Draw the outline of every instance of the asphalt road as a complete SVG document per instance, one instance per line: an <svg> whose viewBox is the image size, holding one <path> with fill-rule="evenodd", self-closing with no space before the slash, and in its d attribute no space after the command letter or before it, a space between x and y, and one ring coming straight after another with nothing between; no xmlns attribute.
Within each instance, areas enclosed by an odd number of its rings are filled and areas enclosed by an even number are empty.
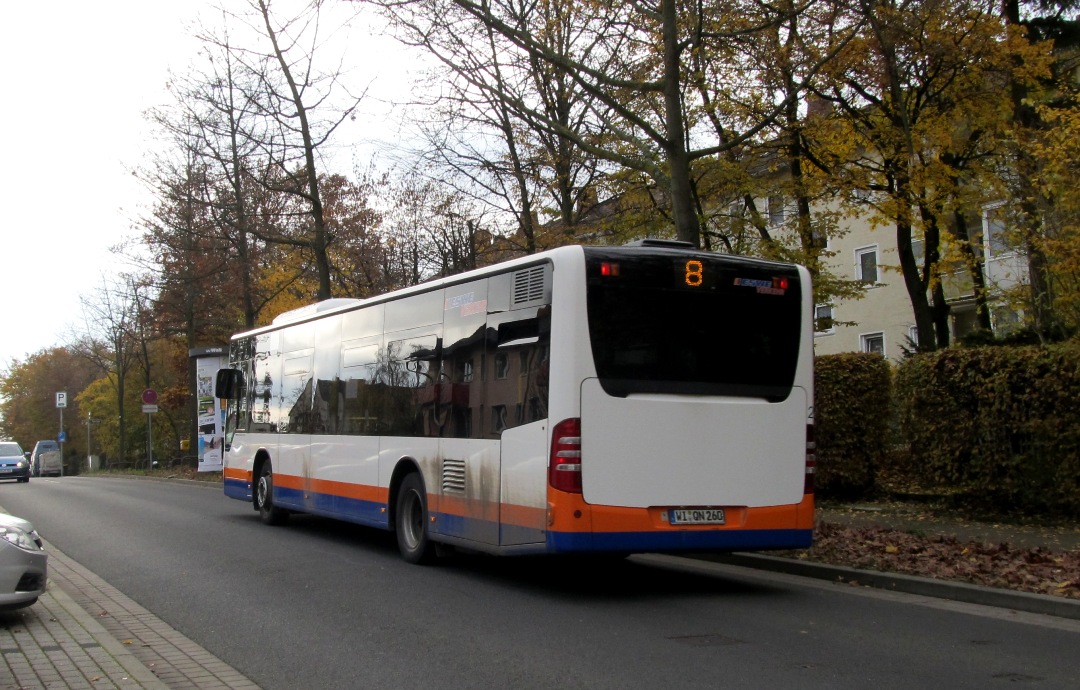
<svg viewBox="0 0 1080 690"><path fill-rule="evenodd" d="M1025 688L1075 688L1080 672L1080 623L778 575L677 558L645 556L611 564L459 556L434 567L409 566L400 560L390 535L308 516L295 517L287 527L265 527L247 504L225 498L217 488L119 478L66 477L0 484L0 506L31 520L48 541L265 688L776 688L983 688L1019 684Z"/></svg>

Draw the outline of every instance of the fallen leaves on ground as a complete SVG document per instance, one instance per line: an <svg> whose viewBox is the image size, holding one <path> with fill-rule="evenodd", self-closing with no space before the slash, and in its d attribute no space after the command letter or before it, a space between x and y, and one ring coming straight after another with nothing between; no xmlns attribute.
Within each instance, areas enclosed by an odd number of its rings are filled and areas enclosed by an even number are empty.
<svg viewBox="0 0 1080 690"><path fill-rule="evenodd" d="M1080 551L1057 552L1042 548L1019 548L1004 544L985 544L972 541L964 543L950 536L927 536L899 530L874 526L864 527L823 523L816 528L814 545L808 550L798 552L797 557L804 560L885 572L893 572L1001 588L1080 599Z"/></svg>

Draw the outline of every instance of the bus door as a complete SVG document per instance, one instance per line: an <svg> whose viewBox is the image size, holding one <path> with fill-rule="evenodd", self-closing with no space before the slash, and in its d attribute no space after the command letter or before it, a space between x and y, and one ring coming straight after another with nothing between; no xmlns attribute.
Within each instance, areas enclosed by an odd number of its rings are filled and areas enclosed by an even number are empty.
<svg viewBox="0 0 1080 690"><path fill-rule="evenodd" d="M500 439L501 479L501 526L499 544L505 546L544 542L546 525L548 390L550 347L550 291L538 291L542 296L525 306L489 316L489 355L491 379L487 385L489 414L485 418L490 435ZM535 272L538 280L550 280L547 266L541 266Z"/></svg>

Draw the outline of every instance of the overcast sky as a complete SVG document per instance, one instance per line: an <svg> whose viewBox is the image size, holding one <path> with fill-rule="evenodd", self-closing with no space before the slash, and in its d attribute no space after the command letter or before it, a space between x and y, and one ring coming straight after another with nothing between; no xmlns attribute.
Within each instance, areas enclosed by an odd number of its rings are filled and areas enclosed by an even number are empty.
<svg viewBox="0 0 1080 690"><path fill-rule="evenodd" d="M0 122L4 148L0 170L0 237L4 258L0 275L0 369L43 348L62 344L83 323L79 295L91 295L105 277L125 269L109 248L137 234L132 226L149 199L130 171L142 163L145 150L153 145L143 112L166 101L164 88L169 68L181 72L195 54L198 45L186 33L194 18L216 3L206 0L167 2L141 0L55 0L51 2L5 2L0 14L0 59L5 67L5 87ZM368 111L376 110L381 90L402 82L405 62L387 57L393 41L366 36L350 50L359 83L372 85ZM361 119L354 126L353 137L386 126Z"/></svg>

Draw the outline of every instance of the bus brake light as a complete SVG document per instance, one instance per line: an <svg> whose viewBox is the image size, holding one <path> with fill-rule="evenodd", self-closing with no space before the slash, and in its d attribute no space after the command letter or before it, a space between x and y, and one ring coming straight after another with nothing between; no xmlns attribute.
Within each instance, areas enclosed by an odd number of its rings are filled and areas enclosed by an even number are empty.
<svg viewBox="0 0 1080 690"><path fill-rule="evenodd" d="M570 493L582 494L581 465L581 427L579 418L570 418L559 422L553 429L549 467L549 483L553 488Z"/></svg>
<svg viewBox="0 0 1080 690"><path fill-rule="evenodd" d="M619 264L616 262L602 262L600 265L600 272L602 276L609 277L615 277L619 276Z"/></svg>

